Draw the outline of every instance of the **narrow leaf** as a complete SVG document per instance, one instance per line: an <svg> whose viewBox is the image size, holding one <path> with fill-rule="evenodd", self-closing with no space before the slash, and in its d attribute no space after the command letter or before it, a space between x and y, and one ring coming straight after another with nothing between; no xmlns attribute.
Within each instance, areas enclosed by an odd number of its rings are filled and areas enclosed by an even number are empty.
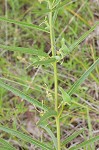
<svg viewBox="0 0 99 150"><path fill-rule="evenodd" d="M78 87L80 85L81 85L88 76L94 69L99 63L99 58L88 68L90 69L86 70L86 72L79 78L77 82L76 81L68 92L69 95L72 95Z"/></svg>
<svg viewBox="0 0 99 150"><path fill-rule="evenodd" d="M71 102L71 99L68 93L65 92L63 88L59 87L61 88L59 88L62 94L62 97L65 104L66 102L69 106Z"/></svg>
<svg viewBox="0 0 99 150"><path fill-rule="evenodd" d="M55 62L57 60L54 58L50 58L43 60L34 62L33 65L45 65Z"/></svg>
<svg viewBox="0 0 99 150"><path fill-rule="evenodd" d="M73 133L73 134L68 137L62 142L62 146L67 144L77 137L79 135L85 130L83 129L82 129L78 131Z"/></svg>
<svg viewBox="0 0 99 150"><path fill-rule="evenodd" d="M17 96L18 96L23 99L38 107L39 108L43 109L44 110L48 110L48 108L40 102L34 99L33 99L29 96L17 89L9 85L2 82L0 78L0 86L6 89L7 90L11 91L13 93Z"/></svg>
<svg viewBox="0 0 99 150"><path fill-rule="evenodd" d="M91 29L86 32L75 42L69 47L70 52L76 48L85 38L86 40L86 36L87 38L88 36L92 31L93 33L93 31L97 26L98 24L99 26L99 22L95 22L97 23L92 27L91 28Z"/></svg>
<svg viewBox="0 0 99 150"><path fill-rule="evenodd" d="M53 12L65 6L67 6L71 4L76 1L78 0L73 0L71 3L71 1L67 3L67 0L64 1L60 3L62 4L56 5L57 6L52 8L54 9L49 9L41 10L37 11L39 10L31 11L34 13L41 14L50 13L48 12ZM58 1L58 3L59 3L59 2Z"/></svg>
<svg viewBox="0 0 99 150"><path fill-rule="evenodd" d="M87 110L87 120L89 132L89 138L92 138L93 136L93 131L91 119L89 111L89 110L88 106L86 110ZM95 147L94 142L91 146L92 148L92 150L95 150ZM90 149L90 146L89 147Z"/></svg>
<svg viewBox="0 0 99 150"><path fill-rule="evenodd" d="M42 125L43 122L47 119L51 117L53 117L57 116L57 112L53 110L49 110L40 118L40 122L39 120L38 125Z"/></svg>
<svg viewBox="0 0 99 150"><path fill-rule="evenodd" d="M0 150L11 150L11 149L5 146L1 146L0 144Z"/></svg>
<svg viewBox="0 0 99 150"><path fill-rule="evenodd" d="M41 125L39 126L46 130L49 135L50 135L51 139L53 142L56 149L57 150L58 148L57 143L57 139L53 133L47 126Z"/></svg>
<svg viewBox="0 0 99 150"><path fill-rule="evenodd" d="M40 56L45 56L43 57L49 56L47 54L40 50L38 50L30 48L16 47L12 46L8 46L2 45L0 43L0 48L7 50L21 52L22 53L35 55Z"/></svg>
<svg viewBox="0 0 99 150"><path fill-rule="evenodd" d="M51 150L51 148L50 148L43 143L37 140L35 140L29 136L18 131L5 127L0 125L0 130L1 130L8 133L21 139L27 142L37 146L43 149L47 150Z"/></svg>
<svg viewBox="0 0 99 150"><path fill-rule="evenodd" d="M69 150L77 150L83 147L93 143L99 140L99 136L95 136L97 137L94 137L90 139L79 144L75 146L70 148Z"/></svg>
<svg viewBox="0 0 99 150"><path fill-rule="evenodd" d="M15 20L9 19L2 17L0 17L0 21L4 21L10 23L16 24L22 26L23 27L32 28L30 29L35 29L49 33L49 31L43 28L33 24L29 24L24 22L20 22Z"/></svg>
<svg viewBox="0 0 99 150"><path fill-rule="evenodd" d="M77 13L68 7L65 8L65 9L72 14L78 18L88 26L90 27L90 24L87 22L89 21L87 21Z"/></svg>
<svg viewBox="0 0 99 150"><path fill-rule="evenodd" d="M41 10L37 11L39 10L32 11L32 13L41 14L43 14L51 12L51 10L49 9L44 9L46 10Z"/></svg>
<svg viewBox="0 0 99 150"><path fill-rule="evenodd" d="M16 150L12 145L2 138L0 138L0 143L4 146L5 146L10 150Z"/></svg>
<svg viewBox="0 0 99 150"><path fill-rule="evenodd" d="M84 33L78 40L74 42L71 46L67 47L67 45L65 45L64 50L64 54L62 58L62 59L67 55L67 51L69 53L73 51L84 39L86 39L87 36L92 32L93 32L93 31L97 26L98 24L99 26L99 22L95 22L97 23L92 27L91 28L91 29ZM66 42L66 41L65 40L65 42Z"/></svg>
<svg viewBox="0 0 99 150"><path fill-rule="evenodd" d="M58 4L60 5L56 7L51 10L54 11L63 7L71 4L76 1L78 0L73 0L67 3L67 0L63 0L65 1L61 2L61 4Z"/></svg>

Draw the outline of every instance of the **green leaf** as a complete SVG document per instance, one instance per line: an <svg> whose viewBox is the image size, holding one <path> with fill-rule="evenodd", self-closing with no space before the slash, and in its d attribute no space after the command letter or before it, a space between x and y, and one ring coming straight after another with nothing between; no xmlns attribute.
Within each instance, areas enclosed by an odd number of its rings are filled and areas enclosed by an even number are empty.
<svg viewBox="0 0 99 150"><path fill-rule="evenodd" d="M0 43L0 48L12 51L15 51L27 54L30 54L40 56L44 56L45 57L49 55L43 52L43 51L30 48L16 47L12 46L8 46L2 45Z"/></svg>
<svg viewBox="0 0 99 150"><path fill-rule="evenodd" d="M53 133L48 127L44 125L41 125L39 126L46 130L49 135L50 135L51 139L53 142L56 149L57 150L58 148L57 143L57 139Z"/></svg>
<svg viewBox="0 0 99 150"><path fill-rule="evenodd" d="M58 4L60 5L56 7L51 10L54 11L63 7L71 4L76 1L78 0L73 0L71 3L71 1L67 3L67 0L63 0L65 1L61 2L61 4Z"/></svg>
<svg viewBox="0 0 99 150"><path fill-rule="evenodd" d="M82 129L78 131L73 133L73 134L68 137L62 142L62 146L67 144L77 137L79 135L85 130L83 129Z"/></svg>
<svg viewBox="0 0 99 150"><path fill-rule="evenodd" d="M34 10L36 11L31 11L34 13L41 14L50 13L48 12L53 12L65 6L67 6L71 4L77 0L73 0L71 3L71 1L67 3L67 0L64 1L60 3L62 4L56 5L56 7L55 7L51 10L52 9L47 9L38 11ZM58 3L59 3L59 2L58 1Z"/></svg>
<svg viewBox="0 0 99 150"><path fill-rule="evenodd" d="M0 138L0 143L4 146L8 148L10 150L16 150L12 145L2 138Z"/></svg>
<svg viewBox="0 0 99 150"><path fill-rule="evenodd" d="M89 112L89 108L87 107L86 111L87 109L87 121L89 132L89 138L92 138L93 136L93 131L91 119ZM95 148L94 144L91 145L92 149L93 150L95 150ZM89 147L90 149L90 146Z"/></svg>
<svg viewBox="0 0 99 150"><path fill-rule="evenodd" d="M68 53L72 52L84 39L87 39L85 38L89 36L88 35L99 25L99 21L98 23L97 21L93 27L91 27L91 29L86 32L76 41L70 46L68 48L65 44L64 49L64 54L62 58L63 59L67 54ZM62 51L63 51L62 47L61 50ZM65 40L65 42L66 42L66 41Z"/></svg>
<svg viewBox="0 0 99 150"><path fill-rule="evenodd" d="M64 38L62 38L61 43L61 49L60 47L59 51L63 58L66 54L70 54L68 53L70 52L68 43L66 42Z"/></svg>
<svg viewBox="0 0 99 150"><path fill-rule="evenodd" d="M80 85L81 85L88 76L94 69L99 63L99 58L89 67L88 71L87 69L86 71L77 81L77 83L76 81L68 92L69 95L72 95L78 87Z"/></svg>
<svg viewBox="0 0 99 150"><path fill-rule="evenodd" d="M55 20L56 21L59 9L56 9L55 12L53 14L53 24L55 24ZM57 8L58 7L61 1L62 0L56 0L54 3L54 9L56 7Z"/></svg>
<svg viewBox="0 0 99 150"><path fill-rule="evenodd" d="M39 10L32 11L32 13L41 14L43 14L51 12L51 10L49 9L44 9L46 10L41 10L37 11Z"/></svg>
<svg viewBox="0 0 99 150"><path fill-rule="evenodd" d="M44 150L51 150L51 148L50 148L43 143L37 140L35 140L29 136L18 131L5 127L0 125L0 130L1 130L12 135L17 137L27 142L37 146L43 149Z"/></svg>
<svg viewBox="0 0 99 150"><path fill-rule="evenodd" d="M39 108L40 108L44 110L48 110L48 108L40 102L34 99L33 99L29 96L17 89L7 84L3 83L1 79L0 80L0 86L6 89L7 90L11 91L13 93L17 96L18 96L23 99L29 102Z"/></svg>
<svg viewBox="0 0 99 150"><path fill-rule="evenodd" d="M94 26L90 27L92 28L86 32L75 42L69 47L70 52L76 48L85 38L86 40L86 36L87 38L88 36L92 31L93 33L93 31L97 26L98 24L99 26L99 22L96 22Z"/></svg>
<svg viewBox="0 0 99 150"><path fill-rule="evenodd" d="M93 143L99 140L99 136L95 136L97 137L94 137L90 139L79 144L75 146L70 148L69 150L77 150L83 147Z"/></svg>
<svg viewBox="0 0 99 150"><path fill-rule="evenodd" d="M15 20L4 18L5 17L0 17L0 21L4 21L10 23L16 24L22 26L23 27L32 28L30 29L35 29L45 32L49 33L49 31L43 28L33 24L29 24L24 22L20 22Z"/></svg>
<svg viewBox="0 0 99 150"><path fill-rule="evenodd" d="M39 120L38 125L42 125L43 122L47 119L51 117L56 117L57 116L57 112L53 110L49 110L40 118L40 122Z"/></svg>
<svg viewBox="0 0 99 150"><path fill-rule="evenodd" d="M34 62L32 65L45 65L55 62L57 60L54 58L49 58L47 59L46 59L39 61Z"/></svg>
<svg viewBox="0 0 99 150"><path fill-rule="evenodd" d="M0 150L11 150L11 149L5 146L1 146L0 144Z"/></svg>
<svg viewBox="0 0 99 150"><path fill-rule="evenodd" d="M71 102L71 99L68 93L65 92L63 88L59 87L61 88L59 88L62 94L62 97L65 104L66 102L69 106Z"/></svg>

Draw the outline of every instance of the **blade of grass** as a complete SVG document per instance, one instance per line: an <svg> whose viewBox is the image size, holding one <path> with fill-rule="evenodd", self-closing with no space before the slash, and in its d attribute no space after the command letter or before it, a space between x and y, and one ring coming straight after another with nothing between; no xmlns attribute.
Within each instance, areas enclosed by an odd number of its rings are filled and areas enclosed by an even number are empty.
<svg viewBox="0 0 99 150"><path fill-rule="evenodd" d="M66 10L70 12L70 13L74 15L78 18L88 26L90 27L90 24L81 16L77 13L75 12L71 9L67 7L66 6Z"/></svg>
<svg viewBox="0 0 99 150"><path fill-rule="evenodd" d="M51 130L46 126L42 125L39 126L41 127L45 130L46 130L49 135L50 135L51 139L53 142L56 149L57 150L58 149L57 146L57 140L55 136Z"/></svg>
<svg viewBox="0 0 99 150"><path fill-rule="evenodd" d="M79 144L75 146L70 148L69 150L77 150L83 147L93 143L99 140L99 136L95 136L97 137L94 137L90 139Z"/></svg>
<svg viewBox="0 0 99 150"><path fill-rule="evenodd" d="M78 131L73 133L73 134L68 137L62 142L62 146L63 146L67 144L77 137L78 136L85 130L83 129L82 129Z"/></svg>
<svg viewBox="0 0 99 150"><path fill-rule="evenodd" d="M89 132L89 137L92 138L93 136L92 126L91 121L89 110L88 106L86 110L87 112L87 119ZM95 150L94 142L93 144L88 147L91 148L92 146L92 150Z"/></svg>
<svg viewBox="0 0 99 150"><path fill-rule="evenodd" d="M3 146L0 145L0 150L12 150L8 148L9 147Z"/></svg>
<svg viewBox="0 0 99 150"><path fill-rule="evenodd" d="M81 65L86 71L88 68L88 64L84 63L83 63L82 59L78 60L80 59L76 57L73 59L77 61L77 63L81 64ZM97 77L92 73L90 73L90 75L93 79L93 81L94 79L96 83L99 84L99 81ZM95 69L96 71L97 66ZM94 61L95 63L95 60ZM98 73L97 72L97 74L98 74Z"/></svg>
<svg viewBox="0 0 99 150"><path fill-rule="evenodd" d="M49 110L40 118L40 122L39 120L38 125L42 125L43 122L47 119L51 117L56 117L57 116L57 112L53 110Z"/></svg>
<svg viewBox="0 0 99 150"><path fill-rule="evenodd" d="M65 6L72 4L72 3L77 1L78 0L73 0L67 3L67 0L62 1L64 2L60 2L62 3L58 6L52 9L52 11L58 10L59 9Z"/></svg>
<svg viewBox="0 0 99 150"><path fill-rule="evenodd" d="M32 144L37 146L45 150L51 150L51 148L47 146L43 143L37 140L35 140L29 136L18 131L5 127L0 125L0 130L1 130L12 135L17 137L20 138L20 139Z"/></svg>
<svg viewBox="0 0 99 150"><path fill-rule="evenodd" d="M43 57L49 56L47 54L40 50L33 49L31 48L17 47L10 46L2 45L0 43L0 48L7 50L19 52L27 54L30 54L40 56L45 56Z"/></svg>
<svg viewBox="0 0 99 150"><path fill-rule="evenodd" d="M9 91L10 91L16 95L17 96L18 96L23 99L34 105L39 108L43 109L44 110L48 110L48 108L40 102L34 99L33 99L29 96L22 92L18 89L11 86L2 82L1 78L0 80L0 86L4 88Z"/></svg>
<svg viewBox="0 0 99 150"><path fill-rule="evenodd" d="M32 28L30 29L35 29L45 32L49 33L49 31L43 28L33 24L29 24L27 23L14 20L5 18L4 17L0 17L0 21L4 21L10 23L16 24L22 26L23 27Z"/></svg>
<svg viewBox="0 0 99 150"><path fill-rule="evenodd" d="M71 88L67 93L70 95L72 95L78 87L78 86L82 84L83 82L87 77L94 69L99 63L99 58L89 67L88 71L87 69L86 72L76 81L78 82L75 82Z"/></svg>
<svg viewBox="0 0 99 150"><path fill-rule="evenodd" d="M12 145L2 138L0 138L0 142L4 147L5 145L8 149L12 150L16 150Z"/></svg>

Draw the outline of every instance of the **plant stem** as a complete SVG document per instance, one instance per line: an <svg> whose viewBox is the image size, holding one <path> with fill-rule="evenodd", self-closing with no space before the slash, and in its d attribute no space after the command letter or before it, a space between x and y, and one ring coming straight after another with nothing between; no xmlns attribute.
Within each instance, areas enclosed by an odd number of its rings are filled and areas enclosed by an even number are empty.
<svg viewBox="0 0 99 150"><path fill-rule="evenodd" d="M55 43L54 30L53 23L52 12L49 13L49 18L50 30L50 34L51 46L52 56L55 56L56 55L55 48ZM57 113L58 115L58 84L57 69L57 62L54 62L53 66L54 72L54 79L55 93L55 110ZM61 150L60 137L60 125L59 116L57 116L56 119L57 135L57 138L58 150ZM51 5L49 1L49 7L51 10Z"/></svg>

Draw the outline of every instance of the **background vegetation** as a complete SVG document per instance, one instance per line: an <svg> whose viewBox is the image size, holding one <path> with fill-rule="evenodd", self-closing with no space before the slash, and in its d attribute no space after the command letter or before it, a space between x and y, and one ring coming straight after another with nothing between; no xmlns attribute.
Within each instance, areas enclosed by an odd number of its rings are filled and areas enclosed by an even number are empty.
<svg viewBox="0 0 99 150"><path fill-rule="evenodd" d="M49 107L53 108L54 85L53 80L53 71L51 65L35 67L31 65L38 59L28 54L24 54L17 52L13 52L5 50L1 48L0 51L0 79L4 80L11 85L19 89L27 94L43 103L46 103ZM64 113L61 118L61 130L62 140L64 140L67 136L80 129L84 128L86 132L76 138L67 144L67 148L76 143L77 144L83 141L83 139L88 139L97 135L99 135L99 69L98 65L95 69L80 87L76 91L72 96L75 102L71 107L65 105ZM63 8L59 10L58 17L55 28L56 35L57 49L65 43L68 47L70 45L82 35L82 34L92 27L99 18L98 10L99 4L94 0L80 0L63 7ZM15 95L11 92L6 91L5 89L0 87L0 123L5 125L10 128L17 129L25 133L27 133L33 137L42 141L46 141L49 145L50 138L48 134L43 130L36 126L37 123L42 115L42 111L34 106ZM64 90L68 90L72 85L89 67L99 56L99 27L97 27L75 50L64 58L58 65L58 74L59 86L64 88ZM32 47L35 49L49 53L51 45L50 44L50 39L47 33L39 32L36 30L25 28L17 25L4 22L0 22L0 44L6 45L10 45L22 47ZM0 0L0 16L28 23L32 23L36 25L40 25L41 27L45 27L48 21L44 14L34 12L37 10L40 12L46 8L45 2L40 4L38 0ZM0 131L1 133L0 137L1 137L9 141L15 145L17 149L22 149L37 150L36 146L28 144L6 133ZM53 132L56 133L53 120L50 120L49 125ZM99 146L97 141L95 148L97 150ZM62 99L60 91L58 97L59 95L60 100ZM88 106L88 110L85 109L84 106ZM89 150L92 148L89 145ZM67 1L68 3L71 1ZM76 104L76 102L80 104Z"/></svg>

